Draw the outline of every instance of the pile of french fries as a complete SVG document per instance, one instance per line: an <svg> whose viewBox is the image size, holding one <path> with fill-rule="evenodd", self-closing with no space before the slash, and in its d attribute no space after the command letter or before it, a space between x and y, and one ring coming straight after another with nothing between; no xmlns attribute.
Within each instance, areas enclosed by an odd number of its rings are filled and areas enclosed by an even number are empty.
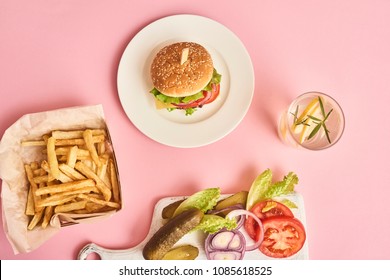
<svg viewBox="0 0 390 280"><path fill-rule="evenodd" d="M42 152L46 155L42 161L29 163L24 165L29 185L25 214L31 217L28 226L28 230L33 230L39 223L42 228L46 228L54 214L59 213L89 214L117 210L121 207L119 186L115 164L111 151L107 147L107 135L105 129L86 129L82 130L62 131L53 131L37 140L26 140L21 143L23 147L42 146Z"/></svg>

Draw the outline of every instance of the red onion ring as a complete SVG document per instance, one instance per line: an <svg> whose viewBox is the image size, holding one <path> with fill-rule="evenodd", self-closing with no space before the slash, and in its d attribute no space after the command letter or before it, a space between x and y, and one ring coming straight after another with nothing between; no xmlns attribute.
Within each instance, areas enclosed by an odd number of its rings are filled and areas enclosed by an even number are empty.
<svg viewBox="0 0 390 280"><path fill-rule="evenodd" d="M212 251L214 252L210 252L208 259L215 260L220 260L220 258L219 257L223 255L228 256L230 256L229 255L234 257L234 259L232 258L228 260L242 260L243 258L243 254L240 253L235 251L222 251L216 252L218 251ZM228 258L224 257L226 258L221 258L225 260Z"/></svg>
<svg viewBox="0 0 390 280"><path fill-rule="evenodd" d="M262 223L258 217L253 213L249 211L242 209L238 209L240 210L234 210L230 212L226 215L226 218L233 218L237 216L250 216L259 224L259 228L260 232L259 239L254 243L250 245L246 246L246 251L250 251L254 250L258 248L262 242L264 237L264 231Z"/></svg>
<svg viewBox="0 0 390 280"><path fill-rule="evenodd" d="M204 98L200 100L200 103L199 101L198 106L200 106L200 107L204 105L211 97L212 96L212 92L210 91L203 91Z"/></svg>
<svg viewBox="0 0 390 280"><path fill-rule="evenodd" d="M208 235L205 241L205 250L207 258L212 260L221 259L243 260L245 252L246 244L245 238L241 232L237 230L230 230L222 229L216 233ZM230 239L226 241L226 244L217 244L216 237L217 239L220 234L230 233L232 234ZM237 236L239 242L238 246L233 246L232 243Z"/></svg>

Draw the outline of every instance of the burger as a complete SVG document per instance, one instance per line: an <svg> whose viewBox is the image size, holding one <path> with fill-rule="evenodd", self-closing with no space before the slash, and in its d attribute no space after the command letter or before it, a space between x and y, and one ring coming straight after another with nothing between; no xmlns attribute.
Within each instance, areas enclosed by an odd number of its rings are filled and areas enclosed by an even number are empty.
<svg viewBox="0 0 390 280"><path fill-rule="evenodd" d="M191 115L199 108L214 101L219 96L221 76L214 67L211 56L207 50L202 46L193 42L179 42L166 46L159 51L154 58L151 65L150 72L151 77L154 88L150 91L154 96L156 103L156 108L161 109L167 108L170 111L177 109L184 110L186 115Z"/></svg>

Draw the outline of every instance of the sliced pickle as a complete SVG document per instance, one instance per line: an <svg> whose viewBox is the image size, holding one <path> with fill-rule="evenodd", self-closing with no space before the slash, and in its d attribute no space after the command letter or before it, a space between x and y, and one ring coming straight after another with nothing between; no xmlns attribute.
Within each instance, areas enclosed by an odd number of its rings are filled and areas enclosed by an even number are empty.
<svg viewBox="0 0 390 280"><path fill-rule="evenodd" d="M163 260L192 260L196 259L199 253L199 249L198 248L191 245L183 245L172 249L166 253L162 259Z"/></svg>
<svg viewBox="0 0 390 280"><path fill-rule="evenodd" d="M162 218L165 219L170 219L173 215L178 206L185 200L183 199L174 202L164 207L162 211Z"/></svg>
<svg viewBox="0 0 390 280"><path fill-rule="evenodd" d="M245 207L247 199L248 193L248 191L241 191L239 192L234 194L224 199L219 201L215 207L215 210L220 210L239 204ZM229 212L231 211L227 210L220 213L224 216Z"/></svg>

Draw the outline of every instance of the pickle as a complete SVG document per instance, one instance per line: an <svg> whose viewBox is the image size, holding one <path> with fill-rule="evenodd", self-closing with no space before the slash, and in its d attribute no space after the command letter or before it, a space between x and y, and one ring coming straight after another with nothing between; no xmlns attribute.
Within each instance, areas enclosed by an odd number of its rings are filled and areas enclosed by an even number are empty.
<svg viewBox="0 0 390 280"><path fill-rule="evenodd" d="M196 259L199 254L199 250L197 247L190 245L184 245L172 249L166 253L162 259L165 260L192 260Z"/></svg>
<svg viewBox="0 0 390 280"><path fill-rule="evenodd" d="M182 199L174 202L164 207L162 211L162 218L164 219L168 219L172 218L173 215L178 206L186 199Z"/></svg>
<svg viewBox="0 0 390 280"><path fill-rule="evenodd" d="M164 256L174 245L178 241L186 234L198 225L204 216L203 212L196 208L192 208L185 211L171 219L156 232L146 244L143 250L143 257L148 260L161 260Z"/></svg>
<svg viewBox="0 0 390 280"><path fill-rule="evenodd" d="M248 191L241 191L239 192L234 194L224 199L219 201L215 207L215 210L219 210L230 207L231 206L239 204L245 207L247 199L248 193ZM223 215L224 216L231 210L227 210L220 213Z"/></svg>

